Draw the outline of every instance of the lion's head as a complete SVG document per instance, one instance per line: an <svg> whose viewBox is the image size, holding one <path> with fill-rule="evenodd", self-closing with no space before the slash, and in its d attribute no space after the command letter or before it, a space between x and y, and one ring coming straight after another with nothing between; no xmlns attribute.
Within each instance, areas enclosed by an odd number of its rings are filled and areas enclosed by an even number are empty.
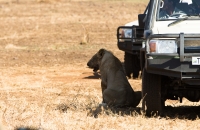
<svg viewBox="0 0 200 130"><path fill-rule="evenodd" d="M98 69L99 71L100 62L103 57L104 53L105 53L105 49L101 49L88 61L87 66L92 69L93 69L93 70L95 73Z"/></svg>

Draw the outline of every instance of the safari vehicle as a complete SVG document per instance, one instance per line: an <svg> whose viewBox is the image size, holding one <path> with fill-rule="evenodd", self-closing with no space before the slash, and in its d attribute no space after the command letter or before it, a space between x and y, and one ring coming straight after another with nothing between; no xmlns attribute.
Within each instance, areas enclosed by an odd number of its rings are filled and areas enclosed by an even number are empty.
<svg viewBox="0 0 200 130"><path fill-rule="evenodd" d="M192 102L199 102L200 98L200 25L200 9L195 5L200 4L200 0L192 0L188 3L179 3L179 0L173 0L178 1L174 6L185 13L175 13L165 18L160 18L160 11L163 11L165 4L165 0L150 0L148 7L148 12L143 14L137 15L139 16L139 26L119 27L117 31L118 45L119 49L125 51L125 57L127 52L131 52L129 53L132 54L137 51L140 56L140 64L142 72L142 94L143 98L142 103L142 108L146 113L148 115L156 114L161 115L164 109L166 99L179 100L181 103L183 98L185 98ZM132 29L132 36L128 37L124 35L125 29ZM139 40L141 38L140 45L140 51L138 52L138 48L135 48L135 45ZM143 30L143 37L136 36L141 33L139 29ZM140 26L140 25L143 21L145 23ZM133 64L139 64L138 62Z"/></svg>

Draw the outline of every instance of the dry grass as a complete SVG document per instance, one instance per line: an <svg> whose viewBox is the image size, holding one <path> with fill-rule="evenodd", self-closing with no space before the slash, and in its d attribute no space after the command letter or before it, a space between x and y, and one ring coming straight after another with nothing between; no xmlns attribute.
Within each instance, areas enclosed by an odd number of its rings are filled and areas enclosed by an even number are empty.
<svg viewBox="0 0 200 130"><path fill-rule="evenodd" d="M0 121L3 126L2 130L12 130L18 126L28 126L37 128L43 130L64 130L87 129L124 129L129 130L139 129L143 130L150 129L192 129L196 130L200 128L199 121L199 103L191 103L184 99L182 105L190 105L194 107L175 107L181 104L173 101L167 101L167 112L165 117L147 118L140 112L141 104L135 109L127 109L125 114L114 114L108 110L105 111L96 118L92 117L90 111L96 108L101 101L100 79L98 75L94 75L91 70L86 67L86 63L91 57L95 53L101 48L105 48L110 50L123 61L123 52L118 50L116 43L116 31L117 27L131 21L137 19L137 14L142 13L147 3L143 1L132 1L128 0L124 1L120 0L116 1L112 0L97 0L93 1L87 0L82 1L70 0L48 0L45 2L37 2L37 0L0 0L0 26L1 30L0 35L0 53L1 55L0 62ZM137 80L129 79L134 90L141 90L141 80ZM87 44L79 44L82 42Z"/></svg>

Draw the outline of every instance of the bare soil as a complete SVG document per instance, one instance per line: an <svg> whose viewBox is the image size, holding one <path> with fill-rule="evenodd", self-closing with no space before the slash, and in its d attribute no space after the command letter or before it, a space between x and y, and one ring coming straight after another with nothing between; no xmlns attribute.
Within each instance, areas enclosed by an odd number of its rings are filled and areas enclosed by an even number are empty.
<svg viewBox="0 0 200 130"><path fill-rule="evenodd" d="M181 105L178 102L168 101L169 109L172 113L167 114L167 118L157 118L149 119L143 116L140 110L141 104L135 109L134 114L123 116L112 114L102 114L96 119L87 113L101 102L100 76L93 73L91 69L87 68L86 62L102 47L111 51L123 62L124 53L117 48L116 31L119 26L137 19L137 14L142 13L147 4L147 0L135 1L87 0L78 1L76 0L0 0L0 57L0 119L2 126L0 129L12 130L18 126L31 126L43 130L92 129L190 129L196 129L200 128L198 116L199 112L199 103L191 103L186 100L182 100L184 105L191 105L195 109L181 108L170 109L172 107ZM134 90L141 90L141 79L128 79ZM186 114L188 112L191 116ZM191 111L195 114L190 113Z"/></svg>

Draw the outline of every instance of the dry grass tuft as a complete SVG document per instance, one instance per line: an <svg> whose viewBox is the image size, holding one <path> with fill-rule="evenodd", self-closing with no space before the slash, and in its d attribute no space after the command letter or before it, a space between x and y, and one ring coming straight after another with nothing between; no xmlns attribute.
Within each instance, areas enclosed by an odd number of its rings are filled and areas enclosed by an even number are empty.
<svg viewBox="0 0 200 130"><path fill-rule="evenodd" d="M56 109L57 110L58 110L63 113L66 113L69 108L66 104L59 104Z"/></svg>

